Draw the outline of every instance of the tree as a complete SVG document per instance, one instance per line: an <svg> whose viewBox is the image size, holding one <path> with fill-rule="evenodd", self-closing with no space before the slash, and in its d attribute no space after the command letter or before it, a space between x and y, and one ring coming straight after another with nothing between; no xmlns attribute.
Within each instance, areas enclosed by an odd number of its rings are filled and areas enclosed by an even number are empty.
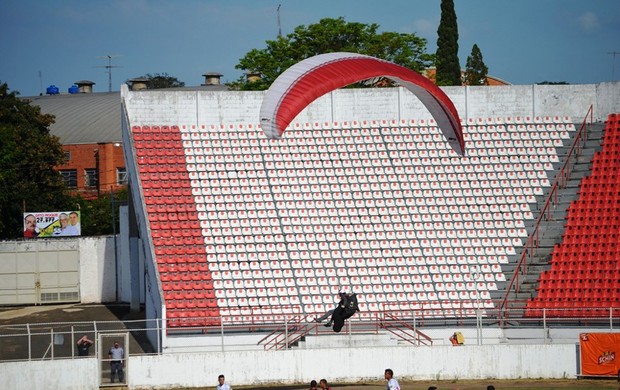
<svg viewBox="0 0 620 390"><path fill-rule="evenodd" d="M148 84L148 89L160 89L169 88L184 87L185 83L179 80L175 77L171 76L166 73L157 73L153 75L147 74L141 77L148 79L147 86Z"/></svg>
<svg viewBox="0 0 620 390"><path fill-rule="evenodd" d="M318 24L303 25L296 27L293 32L285 37L279 37L275 40L266 41L267 47L263 49L252 49L240 60L236 67L247 72L258 72L262 78L257 81L251 82L242 78L229 84L230 88L244 90L266 90L282 72L291 66L307 58L320 54L343 51L364 54L384 59L420 72L432 63L434 56L426 53L426 40L413 34L389 32L378 33L379 25L353 22L347 22L341 17L336 19L330 18L321 19Z"/></svg>
<svg viewBox="0 0 620 390"><path fill-rule="evenodd" d="M111 235L114 231L119 232L119 205L127 204L128 194L127 188L123 188L113 193L109 192L102 194L99 198L95 199L86 200L82 198L78 198L76 202L80 205L81 217L81 236ZM112 227L115 220L116 226Z"/></svg>
<svg viewBox="0 0 620 390"><path fill-rule="evenodd" d="M456 13L455 13L453 0L441 0L441 17L438 29L438 35L436 57L436 84L442 86L461 85L461 72L458 55L458 30Z"/></svg>
<svg viewBox="0 0 620 390"><path fill-rule="evenodd" d="M569 85L569 83L565 81L556 82L550 81L545 81L536 83L538 85Z"/></svg>
<svg viewBox="0 0 620 390"><path fill-rule="evenodd" d="M71 201L61 177L54 167L64 163L64 152L57 136L50 135L49 126L54 123L54 116L42 114L39 107L31 105L29 100L18 99L19 92L10 92L7 83L0 83L0 238L7 239L23 237L23 211L55 211L69 208Z"/></svg>
<svg viewBox="0 0 620 390"><path fill-rule="evenodd" d="M487 74L488 76L488 67L484 64L482 55L480 50L478 46L474 44L470 55L467 59L466 65L465 76L465 84L473 86L488 85Z"/></svg>

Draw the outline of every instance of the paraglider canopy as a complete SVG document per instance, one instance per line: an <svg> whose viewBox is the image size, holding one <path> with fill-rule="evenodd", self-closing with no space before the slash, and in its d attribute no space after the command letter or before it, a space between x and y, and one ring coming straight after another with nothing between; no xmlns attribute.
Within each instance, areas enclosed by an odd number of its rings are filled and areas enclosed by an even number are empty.
<svg viewBox="0 0 620 390"><path fill-rule="evenodd" d="M429 80L415 71L387 61L361 54L338 52L313 56L294 65L281 74L273 83L265 95L260 112L261 127L268 138L280 138L288 125L304 108L318 98L331 91L362 80L377 77L386 77L395 81L416 95L432 115L451 147L460 155L464 155L464 143L462 129L456 108L448 96Z"/></svg>

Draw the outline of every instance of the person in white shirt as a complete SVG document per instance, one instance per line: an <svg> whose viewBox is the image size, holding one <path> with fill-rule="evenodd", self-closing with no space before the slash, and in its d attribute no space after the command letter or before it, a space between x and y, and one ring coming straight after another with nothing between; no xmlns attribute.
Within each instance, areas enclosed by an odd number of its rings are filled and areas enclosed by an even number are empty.
<svg viewBox="0 0 620 390"><path fill-rule="evenodd" d="M387 368L385 371L384 377L387 381L387 390L400 390L400 387L398 381L394 378L393 377L393 373L392 369Z"/></svg>
<svg viewBox="0 0 620 390"><path fill-rule="evenodd" d="M79 235L79 233L75 226L69 224L69 217L66 213L62 213L59 215L60 229L61 230L55 231L54 235L65 236L75 236Z"/></svg>
<svg viewBox="0 0 620 390"><path fill-rule="evenodd" d="M80 235L81 234L81 230L78 213L74 211L73 211L69 213L69 220L70 226L72 226L75 230L77 232L76 235Z"/></svg>
<svg viewBox="0 0 620 390"><path fill-rule="evenodd" d="M124 360L124 349L120 345L118 341L114 341L113 345L114 346L110 348L108 356L110 360L111 372L111 383L114 383L115 376L118 375L118 379L119 383L124 383L124 374L123 370Z"/></svg>
<svg viewBox="0 0 620 390"><path fill-rule="evenodd" d="M225 383L225 376L222 374L221 373L218 377L218 384L216 388L216 390L232 390L229 384Z"/></svg>

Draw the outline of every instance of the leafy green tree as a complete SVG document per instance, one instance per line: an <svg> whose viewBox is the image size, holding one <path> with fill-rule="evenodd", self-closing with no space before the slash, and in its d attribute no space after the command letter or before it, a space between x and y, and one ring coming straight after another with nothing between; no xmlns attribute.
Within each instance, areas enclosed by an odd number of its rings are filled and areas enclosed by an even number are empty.
<svg viewBox="0 0 620 390"><path fill-rule="evenodd" d="M175 77L171 76L166 73L158 73L154 74L147 74L140 77L148 79L147 85L149 89L160 89L169 88L184 87L185 83L179 80Z"/></svg>
<svg viewBox="0 0 620 390"><path fill-rule="evenodd" d="M538 85L569 85L569 83L565 81L556 82L552 81L545 81L536 83Z"/></svg>
<svg viewBox="0 0 620 390"><path fill-rule="evenodd" d="M82 198L77 198L76 201L80 208L81 214L81 232L82 236L110 235L114 233L114 231L119 232L119 205L127 204L128 194L128 190L124 188L113 193L109 192L104 193L99 197L95 199L91 199L87 200ZM117 226L112 226L114 221Z"/></svg>
<svg viewBox="0 0 620 390"><path fill-rule="evenodd" d="M470 55L467 59L466 65L465 76L465 84L472 86L488 85L487 74L488 76L488 67L484 63L483 59L482 54L477 44L474 44Z"/></svg>
<svg viewBox="0 0 620 390"><path fill-rule="evenodd" d="M49 126L54 123L54 116L42 114L38 106L31 105L30 101L18 98L19 92L9 91L7 83L0 83L0 239L10 239L23 237L23 211L50 211L66 209L71 203L61 176L54 168L64 162L64 153L58 138L50 134Z"/></svg>
<svg viewBox="0 0 620 390"><path fill-rule="evenodd" d="M341 17L336 19L328 18L321 19L319 23L299 26L289 35L266 41L267 48L261 49L251 49L236 65L237 69L259 73L262 78L258 81L250 82L243 77L229 85L232 89L249 90L266 90L280 74L291 66L307 58L320 54L343 51L364 54L384 59L420 72L432 63L434 56L426 53L426 40L413 34L389 32L378 33L379 25L353 22L347 22Z"/></svg>
<svg viewBox="0 0 620 390"><path fill-rule="evenodd" d="M442 86L447 86L462 85L461 72L458 55L458 29L456 13L455 13L453 0L441 0L441 17L438 29L438 35L436 57L436 84Z"/></svg>

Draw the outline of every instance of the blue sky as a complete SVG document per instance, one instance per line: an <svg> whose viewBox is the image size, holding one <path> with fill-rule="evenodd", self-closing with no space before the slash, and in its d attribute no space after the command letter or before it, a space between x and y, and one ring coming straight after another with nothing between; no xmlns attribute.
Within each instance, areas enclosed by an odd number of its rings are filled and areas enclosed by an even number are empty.
<svg viewBox="0 0 620 390"><path fill-rule="evenodd" d="M440 0L196 0L0 0L0 80L23 96L37 95L49 85L57 85L63 93L77 80L95 81L94 92L108 91L107 60L99 57L113 54L112 87L116 91L125 80L146 74L167 73L190 85L201 85L205 71L223 73L223 81L234 81L243 74L234 67L251 48L265 48L265 41L276 38L278 31L277 8L279 4L282 33L286 35L299 25L313 24L326 17L344 17L347 22L378 23L381 30L416 34L428 40L428 52L435 52L440 12ZM545 81L565 81L572 84L597 83L620 79L620 53L614 58L609 52L620 52L620 0L454 0L459 30L459 57L463 69L473 44L479 45L490 74L514 84L530 84Z"/></svg>

